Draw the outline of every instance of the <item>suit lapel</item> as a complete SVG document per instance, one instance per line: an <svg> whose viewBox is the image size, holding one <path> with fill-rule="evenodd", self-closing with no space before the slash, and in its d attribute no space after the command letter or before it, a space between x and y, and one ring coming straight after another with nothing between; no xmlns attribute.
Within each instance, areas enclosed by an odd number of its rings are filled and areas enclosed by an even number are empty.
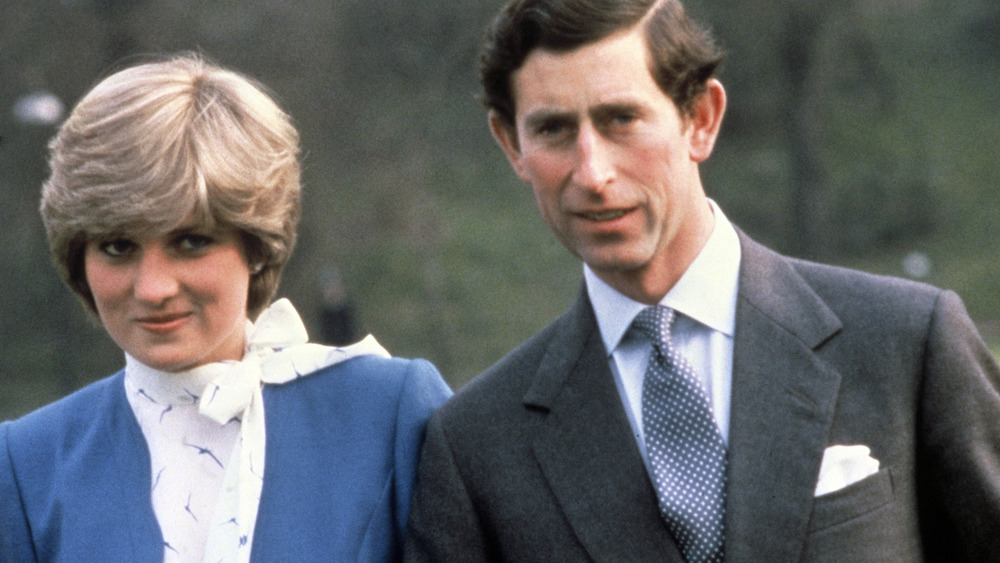
<svg viewBox="0 0 1000 563"><path fill-rule="evenodd" d="M840 322L786 260L741 235L743 251L735 337L730 437L726 529L727 560L797 560L803 548L816 478L829 434L841 376L815 354L815 350L840 330Z"/></svg>
<svg viewBox="0 0 1000 563"><path fill-rule="evenodd" d="M733 381L730 426L726 534L727 560L798 560L803 547L812 505L815 482L830 430L841 376L815 352L841 329L839 320L786 260L741 234L742 256L734 349ZM621 403L586 293L582 292L574 307L562 319L557 333L563 337L553 342L540 365L535 384L525 396L525 405L547 409L549 414L532 447L540 467L578 538L595 560L624 560L651 553L665 554L666 561L682 559L659 513L654 493Z"/></svg>
<svg viewBox="0 0 1000 563"><path fill-rule="evenodd" d="M681 559L657 508L655 496L622 405L587 297L583 291L575 306L562 318L558 333L561 337L552 343L540 365L535 384L525 397L525 404L550 411L532 447L534 454L566 517L582 544L595 561L622 561L653 553L664 554L667 561Z"/></svg>

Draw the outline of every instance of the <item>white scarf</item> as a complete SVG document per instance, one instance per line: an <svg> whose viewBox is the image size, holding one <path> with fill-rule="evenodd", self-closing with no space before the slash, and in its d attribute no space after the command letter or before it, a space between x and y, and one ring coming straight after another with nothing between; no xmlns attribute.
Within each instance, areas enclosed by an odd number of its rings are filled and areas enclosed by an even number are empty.
<svg viewBox="0 0 1000 563"><path fill-rule="evenodd" d="M249 558L264 475L266 434L263 397L261 390L263 384L282 384L351 358L367 355L390 356L370 335L352 347L336 348L308 343L308 336L300 317L287 299L279 299L258 317L257 322L247 324L245 353L242 360L213 363L184 372L170 373L155 370L126 355L126 380L129 399L151 447L157 440L150 440L150 432L156 430L148 413L143 417L138 410L156 408L159 420L163 419L176 404L191 407L197 402L199 413L224 427L235 419L240 421L239 436L229 458L207 535L203 562L247 562ZM204 453L194 444L181 444L193 453ZM166 537L165 555L171 555L174 548ZM202 386L203 390L192 392L192 386Z"/></svg>

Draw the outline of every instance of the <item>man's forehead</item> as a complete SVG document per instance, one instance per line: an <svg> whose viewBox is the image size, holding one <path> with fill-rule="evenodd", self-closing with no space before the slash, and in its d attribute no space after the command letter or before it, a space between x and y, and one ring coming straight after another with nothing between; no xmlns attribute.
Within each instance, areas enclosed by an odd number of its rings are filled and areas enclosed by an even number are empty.
<svg viewBox="0 0 1000 563"><path fill-rule="evenodd" d="M568 49L556 49L543 46L536 47L526 55L519 70L524 68L531 60L580 61L587 61L613 63L628 58L640 58L648 61L648 49L645 33L642 27L635 26L630 28L622 29L603 38Z"/></svg>
<svg viewBox="0 0 1000 563"><path fill-rule="evenodd" d="M644 40L632 33L614 35L603 40L568 51L537 49L526 58L524 64L511 75L511 86L517 114L521 117L539 112L565 112L605 106L635 105L652 96L659 97L664 96L652 77Z"/></svg>

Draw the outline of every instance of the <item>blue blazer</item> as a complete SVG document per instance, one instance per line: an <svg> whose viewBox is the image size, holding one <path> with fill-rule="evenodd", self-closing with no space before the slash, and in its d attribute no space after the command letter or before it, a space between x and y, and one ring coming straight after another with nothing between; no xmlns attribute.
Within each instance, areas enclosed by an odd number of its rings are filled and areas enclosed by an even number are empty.
<svg viewBox="0 0 1000 563"><path fill-rule="evenodd" d="M426 361L359 357L282 385L264 387L267 451L264 482L250 560L257 561L398 561L427 417L452 394L434 367ZM145 440L127 401L123 383L123 371L17 420L0 424L0 562L51 561L145 562L163 560L163 539L150 502L150 462Z"/></svg>

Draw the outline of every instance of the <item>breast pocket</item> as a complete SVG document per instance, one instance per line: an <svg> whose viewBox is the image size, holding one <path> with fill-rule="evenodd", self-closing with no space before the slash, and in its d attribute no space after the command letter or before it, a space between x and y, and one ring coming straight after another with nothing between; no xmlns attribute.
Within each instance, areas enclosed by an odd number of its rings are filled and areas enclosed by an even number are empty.
<svg viewBox="0 0 1000 563"><path fill-rule="evenodd" d="M876 473L844 488L814 499L813 509L808 529L811 533L852 520L874 511L892 502L893 498L892 480L889 468L883 468Z"/></svg>

